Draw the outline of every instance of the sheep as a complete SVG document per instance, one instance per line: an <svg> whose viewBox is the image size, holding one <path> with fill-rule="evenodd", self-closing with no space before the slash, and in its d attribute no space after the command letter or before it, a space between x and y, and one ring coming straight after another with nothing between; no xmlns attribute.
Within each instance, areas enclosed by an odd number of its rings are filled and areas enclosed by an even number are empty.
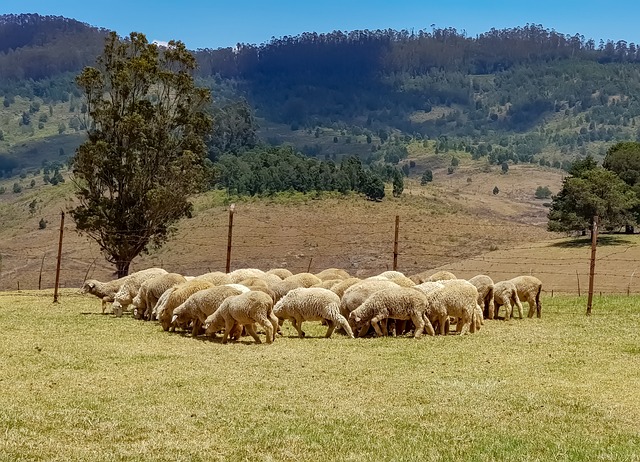
<svg viewBox="0 0 640 462"><path fill-rule="evenodd" d="M345 318L349 319L350 313L362 304L372 294L380 290L400 287L390 280L378 279L366 279L349 287L344 293L341 300L340 308L340 312Z"/></svg>
<svg viewBox="0 0 640 462"><path fill-rule="evenodd" d="M145 270L139 271L129 275L126 281L117 292L114 298L112 305L113 313L118 317L122 316L122 313L125 308L132 303L133 299L137 294L142 283L147 280L162 274L167 274L167 271L161 268L150 268Z"/></svg>
<svg viewBox="0 0 640 462"><path fill-rule="evenodd" d="M191 295L182 303L174 309L171 321L171 325L188 325L192 320L192 337L198 335L200 328L204 323L207 317L214 313L228 296L239 295L245 291L231 285L224 285L222 286L214 286L197 292Z"/></svg>
<svg viewBox="0 0 640 462"><path fill-rule="evenodd" d="M262 278L258 277L253 276L255 277L250 277L237 282L240 284L246 286L269 288L269 283Z"/></svg>
<svg viewBox="0 0 640 462"><path fill-rule="evenodd" d="M218 271L214 271L216 272L211 272L200 275L195 277L195 279L206 281L212 284L217 286L232 283L232 278L228 274Z"/></svg>
<svg viewBox="0 0 640 462"><path fill-rule="evenodd" d="M535 308L537 318L541 317L542 304L540 299L542 288L542 283L537 277L524 275L513 278L509 281L513 282L516 287L518 296L521 302L528 302L529 308L528 316L529 318L533 317L534 309Z"/></svg>
<svg viewBox="0 0 640 462"><path fill-rule="evenodd" d="M231 331L236 324L243 325L248 333L252 336L256 343L261 343L260 339L256 333L254 323L260 324L265 329L266 339L267 343L272 343L275 339L275 335L278 328L278 319L273 313L273 300L266 293L259 291L250 291L239 295L231 296L225 299L217 310L205 320L205 324L206 334L215 336L215 332L224 327L225 330L222 343L226 343Z"/></svg>
<svg viewBox="0 0 640 462"><path fill-rule="evenodd" d="M493 319L495 314L494 297L493 293L494 289L494 282L489 276L483 275L478 275L468 280L477 288L479 296L478 303L482 308L483 314L483 320L485 316L489 319Z"/></svg>
<svg viewBox="0 0 640 462"><path fill-rule="evenodd" d="M297 331L300 338L304 338L305 334L302 330L302 321L326 320L329 326L324 338L330 338L337 324L343 328L348 336L353 338L353 333L346 319L340 313L340 297L328 289L316 287L309 288L298 288L290 291L276 303L273 310L274 314L279 320L281 326L284 320L290 320L294 327Z"/></svg>
<svg viewBox="0 0 640 462"><path fill-rule="evenodd" d="M428 281L435 281L450 280L457 279L457 277L452 273L448 271L438 271L430 276L427 280Z"/></svg>
<svg viewBox="0 0 640 462"><path fill-rule="evenodd" d="M323 281L331 279L347 279L351 277L348 272L342 269L334 268L328 268L315 275Z"/></svg>
<svg viewBox="0 0 640 462"><path fill-rule="evenodd" d="M228 275L231 279L231 283L237 283L241 281L250 277L259 277L265 275L264 271L258 269L252 268L243 268L232 271Z"/></svg>
<svg viewBox="0 0 640 462"><path fill-rule="evenodd" d="M266 274L269 274L274 275L278 277L283 280L284 279L288 277L293 275L293 274L290 270L283 268L274 268L267 271Z"/></svg>
<svg viewBox="0 0 640 462"><path fill-rule="evenodd" d="M391 270L378 274L377 276L380 277L384 278L389 279L397 277L405 277L405 276L402 272Z"/></svg>
<svg viewBox="0 0 640 462"><path fill-rule="evenodd" d="M382 320L389 318L404 320L411 319L415 326L414 338L420 338L426 327L430 335L434 334L433 328L425 315L426 308L426 294L414 288L398 287L379 290L372 295L349 315L350 323L357 328L366 327L370 322L379 337L387 334L384 324L381 329L378 323Z"/></svg>
<svg viewBox="0 0 640 462"><path fill-rule="evenodd" d="M142 283L138 292L132 303L136 317L149 320L151 319L151 313L153 308L162 294L168 289L180 284L186 282L185 277L177 273L167 273L148 279Z"/></svg>
<svg viewBox="0 0 640 462"><path fill-rule="evenodd" d="M319 278L310 273L299 273L286 278L277 283L271 285L271 290L273 290L276 296L276 302L286 294L290 290L300 287L310 287L321 282Z"/></svg>
<svg viewBox="0 0 640 462"><path fill-rule="evenodd" d="M506 310L505 319L507 321L512 317L513 305L517 306L520 319L523 318L521 301L519 299L517 289L514 283L510 281L499 281L494 284L494 294L495 316L497 317L500 306L504 305Z"/></svg>
<svg viewBox="0 0 640 462"><path fill-rule="evenodd" d="M157 318L165 332L171 328L175 330L176 324L172 324L173 310L186 301L190 296L199 291L207 289L214 286L210 282L194 279L194 280L186 282L173 288L169 295L164 299L165 294L160 298L163 298L163 304L160 306L160 299L156 306Z"/></svg>
<svg viewBox="0 0 640 462"><path fill-rule="evenodd" d="M104 315L107 303L113 302L116 294L129 277L127 276L104 283L94 279L90 279L85 281L80 291L81 294L89 293L101 299L102 303L102 313Z"/></svg>
<svg viewBox="0 0 640 462"><path fill-rule="evenodd" d="M445 336L448 332L449 317L453 317L458 319L456 329L459 334L464 334L468 332L475 332L477 327L476 320L478 308L478 292L475 286L465 280L444 280L438 281L444 286L441 288L437 288L425 294L427 299L426 304L426 315L434 325L437 321L440 333Z"/></svg>
<svg viewBox="0 0 640 462"><path fill-rule="evenodd" d="M350 277L352 278L345 279L336 284L332 286L330 290L340 297L342 297L347 289L353 285L357 283L363 281L359 278L355 277Z"/></svg>

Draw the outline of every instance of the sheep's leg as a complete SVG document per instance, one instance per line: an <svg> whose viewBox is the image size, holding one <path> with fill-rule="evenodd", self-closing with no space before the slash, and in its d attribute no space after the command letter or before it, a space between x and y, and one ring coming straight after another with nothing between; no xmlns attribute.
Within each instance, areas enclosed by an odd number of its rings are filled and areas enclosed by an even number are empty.
<svg viewBox="0 0 640 462"><path fill-rule="evenodd" d="M192 337L195 337L199 335L202 324L200 320L201 319L195 318L192 322L192 331L191 333Z"/></svg>
<svg viewBox="0 0 640 462"><path fill-rule="evenodd" d="M541 318L541 313L542 305L541 301L536 301L536 314L537 318Z"/></svg>
<svg viewBox="0 0 640 462"><path fill-rule="evenodd" d="M412 313L411 314L411 319L415 326L415 330L414 337L415 338L417 339L421 337L425 328L425 323L420 313L416 313L414 312Z"/></svg>
<svg viewBox="0 0 640 462"><path fill-rule="evenodd" d="M276 339L276 335L279 331L279 321L277 317L272 313L269 314L269 319L273 329L272 341Z"/></svg>
<svg viewBox="0 0 640 462"><path fill-rule="evenodd" d="M371 323L365 323L360 329L358 333L358 337L362 337L361 338L366 336L369 330L370 324Z"/></svg>
<svg viewBox="0 0 640 462"><path fill-rule="evenodd" d="M395 323L395 335L398 336L403 335L405 331L407 322L404 320L396 320Z"/></svg>
<svg viewBox="0 0 640 462"><path fill-rule="evenodd" d="M305 337L305 333L303 332L301 327L303 322L301 318L297 316L296 315L293 319L292 317L292 323L296 329L300 338L304 338Z"/></svg>
<svg viewBox="0 0 640 462"><path fill-rule="evenodd" d="M255 325L253 323L245 325L245 329L250 336L254 339L257 344L261 344L261 341L255 330Z"/></svg>
<svg viewBox="0 0 640 462"><path fill-rule="evenodd" d="M258 322L264 329L265 330L266 342L268 344L272 343L274 338L274 331L272 326L271 321L267 315L264 315L257 320Z"/></svg>
<svg viewBox="0 0 640 462"><path fill-rule="evenodd" d="M381 337L383 336L383 332L382 332L378 323L381 319L380 319L376 316L372 318L370 322L374 329L377 335L377 336Z"/></svg>
<svg viewBox="0 0 640 462"><path fill-rule="evenodd" d="M329 326L325 335L325 338L330 338L334 331L336 326L335 322L334 322L331 320L327 319L323 319L324 322Z"/></svg>
<svg viewBox="0 0 640 462"><path fill-rule="evenodd" d="M380 325L384 337L388 336L388 319L383 319Z"/></svg>
<svg viewBox="0 0 640 462"><path fill-rule="evenodd" d="M508 321L509 321L512 316L512 311L513 309L509 300L506 300L504 304L505 309L506 311L505 316L505 320Z"/></svg>
<svg viewBox="0 0 640 462"><path fill-rule="evenodd" d="M235 323L235 321L231 318L225 318L225 331L223 337L222 344L226 344L230 333Z"/></svg>
<svg viewBox="0 0 640 462"><path fill-rule="evenodd" d="M530 300L529 302L529 309L527 317L530 318L532 318L536 309L536 307Z"/></svg>

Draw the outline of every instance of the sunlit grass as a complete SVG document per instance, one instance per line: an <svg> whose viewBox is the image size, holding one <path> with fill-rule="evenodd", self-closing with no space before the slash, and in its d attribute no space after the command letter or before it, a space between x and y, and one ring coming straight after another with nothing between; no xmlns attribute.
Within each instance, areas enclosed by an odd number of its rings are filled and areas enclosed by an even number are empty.
<svg viewBox="0 0 640 462"><path fill-rule="evenodd" d="M273 345L256 345L248 340L228 345L163 332L157 324L99 314L99 300L63 292L60 304L52 304L51 293L0 293L0 340L4 369L0 382L0 460L207 460L638 460L640 443L640 354L638 297L596 297L591 318L585 316L585 298L545 298L543 319L487 321L480 333L463 337L348 339L336 334L330 339L321 338L326 328L307 322L304 329L311 338L298 339L289 323Z"/></svg>

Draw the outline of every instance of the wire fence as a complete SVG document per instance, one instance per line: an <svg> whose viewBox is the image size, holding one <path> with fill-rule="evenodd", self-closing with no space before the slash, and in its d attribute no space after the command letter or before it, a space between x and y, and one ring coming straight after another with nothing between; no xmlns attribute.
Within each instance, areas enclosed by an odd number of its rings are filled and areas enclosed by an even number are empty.
<svg viewBox="0 0 640 462"><path fill-rule="evenodd" d="M187 229L180 230L175 237L159 250L135 259L130 268L131 272L154 266L186 275L196 275L211 271L225 271L227 264L233 269L248 267L264 269L282 267L294 272L317 272L330 267L342 268L354 276L365 277L393 269L396 260L398 270L407 275L447 270L465 279L484 273L496 281L530 273L542 280L545 293L585 294L588 286L591 247L588 239L538 240L536 233L544 237L544 228L526 224L494 222L488 219L475 221L421 217L400 213L396 239L396 216L372 216L368 218L308 213L285 220L266 211L236 215L231 230L231 247L228 246L229 225L228 210L222 209L195 217ZM52 225L45 230L35 231L26 227L14 231L14 235L0 242L0 291L51 289L55 282L59 229ZM640 282L636 275L640 254L640 241L636 235L600 236L601 243L597 248L594 293L599 294L640 294ZM73 224L65 224L62 242L60 288L79 288L87 277L106 281L115 278L114 267L105 260L94 242L75 233ZM25 245L12 245L19 236Z"/></svg>

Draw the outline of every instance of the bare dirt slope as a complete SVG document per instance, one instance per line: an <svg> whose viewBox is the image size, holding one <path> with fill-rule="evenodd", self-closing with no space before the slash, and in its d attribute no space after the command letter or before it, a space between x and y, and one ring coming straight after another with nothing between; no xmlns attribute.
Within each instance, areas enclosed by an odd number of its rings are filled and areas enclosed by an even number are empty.
<svg viewBox="0 0 640 462"><path fill-rule="evenodd" d="M271 268L284 266L294 272L309 271L316 272L329 267L343 268L356 276L368 276L393 268L395 223L399 217L397 268L407 274L446 268L465 278L484 272L497 280L521 274L536 274L542 279L548 291L577 292L577 280L586 291L589 260L588 242L566 243L563 237L546 231L546 207L533 196L536 186L549 186L554 193L561 187L561 171L516 164L505 176L496 168L491 172L483 172L473 167L461 167L452 176L436 170L433 183L423 187L414 179L406 181L404 194L399 198L392 198L390 192L382 202L369 202L358 196L319 198L312 196L293 195L237 202L234 215L231 260L231 269L243 267ZM0 196L0 289L52 287L54 283L61 211L74 205L71 184L59 186L37 186L17 194L7 192ZM218 191L195 198L195 217L179 223L176 236L164 248L133 260L131 271L155 266L189 275L225 269L226 261L229 212ZM96 244L75 232L68 214L65 221L60 282L63 287L79 287L86 276L103 280L114 278L113 267L106 263ZM601 249L602 256L610 249L615 254L599 264L600 272L612 275L600 280L600 289L609 292L634 291L632 274L637 243L634 237L622 236ZM46 229L37 229L41 217L48 221ZM29 204L36 199L36 210L30 214ZM492 192L495 185L501 190L496 196Z"/></svg>

